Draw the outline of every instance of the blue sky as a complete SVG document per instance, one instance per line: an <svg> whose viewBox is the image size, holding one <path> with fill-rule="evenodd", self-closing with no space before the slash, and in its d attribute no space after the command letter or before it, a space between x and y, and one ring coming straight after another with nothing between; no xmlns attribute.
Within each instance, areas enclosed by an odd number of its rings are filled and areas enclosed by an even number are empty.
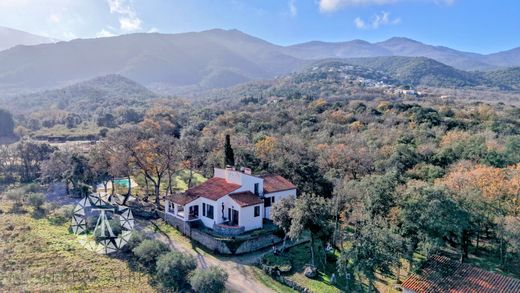
<svg viewBox="0 0 520 293"><path fill-rule="evenodd" d="M409 37L426 43L446 46L461 50L486 53L520 47L520 0L337 0L131 0L0 0L0 25L18 29L63 40L107 36L138 32L150 32L173 33L204 30L214 28L237 29L272 42L285 45L313 40L338 41L361 39L374 42L397 36Z"/></svg>

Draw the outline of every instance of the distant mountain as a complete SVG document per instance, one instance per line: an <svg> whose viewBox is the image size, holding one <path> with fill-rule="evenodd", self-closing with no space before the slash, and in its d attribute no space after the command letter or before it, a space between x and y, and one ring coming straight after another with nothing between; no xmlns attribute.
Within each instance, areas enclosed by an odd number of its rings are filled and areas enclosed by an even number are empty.
<svg viewBox="0 0 520 293"><path fill-rule="evenodd" d="M394 55L391 51L371 43L360 40L353 40L353 41L334 43L315 41L289 46L285 48L285 52L301 59L314 59L337 58L350 58L365 57L388 56Z"/></svg>
<svg viewBox="0 0 520 293"><path fill-rule="evenodd" d="M281 52L278 46L235 30L221 30L217 29L198 33L185 33L172 35L162 34L133 34L107 38L87 39L79 39L68 42L27 47L17 47L0 53L0 91L12 92L18 89L26 89L35 90L62 86L76 82L108 74L120 74L152 88L165 89L191 88L195 89L223 87L253 79L270 78L277 75L286 73L305 62Z"/></svg>
<svg viewBox="0 0 520 293"><path fill-rule="evenodd" d="M236 30L213 29L208 31L174 34L132 34L114 37L91 39L79 39L67 42L29 46L19 46L0 52L0 95L9 96L63 87L99 76L118 74L131 79L159 93L174 94L226 87L251 80L268 79L294 72L318 60L334 58L352 58L379 57L374 62L395 68L394 73L413 83L440 84L451 86L479 84L482 79L487 79L484 74L467 74L461 70L489 71L510 66L520 66L520 48L488 55L457 51L446 47L427 45L407 38L394 38L378 43L370 43L362 40L334 43L316 41L284 47L270 43ZM404 68L398 71L394 64L401 65L401 60L414 60ZM422 57L429 59L400 59L395 56Z"/></svg>
<svg viewBox="0 0 520 293"><path fill-rule="evenodd" d="M395 56L414 57L426 57L462 70L491 70L499 67L520 66L520 48L496 54L486 55L460 51L441 46L434 46L425 44L411 39L399 37L395 37L385 41L376 43L371 43L364 41L356 40L348 42L339 42L335 43L314 41L290 46L285 48L285 52L299 58L306 59L345 58L370 57Z"/></svg>
<svg viewBox="0 0 520 293"><path fill-rule="evenodd" d="M426 57L456 68L466 70L488 70L496 67L496 64L489 64L484 61L484 56L479 54L459 51L441 46L435 46L424 44L420 42L406 38L401 38L395 37L388 40L375 44L390 51L395 56L420 57Z"/></svg>
<svg viewBox="0 0 520 293"><path fill-rule="evenodd" d="M54 43L57 41L52 39L32 34L18 30L0 26L0 51L4 50L20 45L34 45L46 43Z"/></svg>
<svg viewBox="0 0 520 293"><path fill-rule="evenodd" d="M517 48L513 49L488 55L484 58L488 63L495 64L495 65L503 67L520 66L520 48Z"/></svg>
<svg viewBox="0 0 520 293"><path fill-rule="evenodd" d="M77 113L93 113L97 108L102 108L109 112L118 107L144 106L148 100L159 97L157 95L145 87L127 78L117 75L107 75L59 89L18 96L16 98L0 100L5 107L16 113L29 113L35 111L41 111L45 109L57 109Z"/></svg>

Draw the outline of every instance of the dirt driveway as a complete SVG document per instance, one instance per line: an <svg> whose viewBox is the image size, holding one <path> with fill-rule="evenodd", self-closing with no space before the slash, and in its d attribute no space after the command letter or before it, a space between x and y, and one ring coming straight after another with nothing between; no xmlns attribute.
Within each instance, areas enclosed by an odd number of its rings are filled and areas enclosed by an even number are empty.
<svg viewBox="0 0 520 293"><path fill-rule="evenodd" d="M228 273L229 277L226 288L232 292L249 292L253 293L266 292L275 292L267 287L254 277L253 265L266 251L256 253L248 254L244 256L218 257L212 255L197 247L192 245L190 241L186 237L171 239L165 234L157 231L158 227L149 222L138 220L136 223L135 229L143 231L148 236L161 241L167 244L173 249L193 255L197 260L199 268L203 269L212 266L217 266L222 268Z"/></svg>

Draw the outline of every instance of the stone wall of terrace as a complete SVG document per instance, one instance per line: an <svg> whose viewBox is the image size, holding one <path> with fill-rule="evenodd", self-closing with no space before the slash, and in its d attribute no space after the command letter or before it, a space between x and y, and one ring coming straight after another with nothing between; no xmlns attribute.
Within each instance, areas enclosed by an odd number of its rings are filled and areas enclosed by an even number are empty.
<svg viewBox="0 0 520 293"><path fill-rule="evenodd" d="M230 226L222 224L214 224L213 227L214 232L220 235L228 237L237 236L244 233L246 229L242 226Z"/></svg>
<svg viewBox="0 0 520 293"><path fill-rule="evenodd" d="M283 239L270 233L247 236L226 236L222 238L217 237L205 232L204 229L200 229L196 228L197 222L185 222L169 213L159 212L160 216L168 223L174 227L184 235L199 243L199 244L216 253L224 255L232 255L245 254L269 247L275 244L281 243Z"/></svg>

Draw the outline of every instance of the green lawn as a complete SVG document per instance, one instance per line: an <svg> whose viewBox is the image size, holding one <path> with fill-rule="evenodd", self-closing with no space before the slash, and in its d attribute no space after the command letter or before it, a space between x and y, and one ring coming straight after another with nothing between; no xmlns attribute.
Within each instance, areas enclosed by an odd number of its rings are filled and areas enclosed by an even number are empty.
<svg viewBox="0 0 520 293"><path fill-rule="evenodd" d="M303 274L305 266L311 263L310 242L305 243L292 247L286 250L283 255L275 255L271 253L265 255L264 260L272 264L285 266L289 260L291 262L292 268L291 272L286 276L300 285L309 289L315 292L341 292L340 288L344 288L344 282L337 277L338 284L334 285L330 284L330 276L335 272L336 264L334 257L325 260L324 255L316 258L316 263L320 268L320 275L315 279L309 279Z"/></svg>
<svg viewBox="0 0 520 293"><path fill-rule="evenodd" d="M263 284L274 291L280 293L294 293L298 292L282 284L281 284L266 274L260 269L258 268L253 268L252 271L253 276Z"/></svg>

